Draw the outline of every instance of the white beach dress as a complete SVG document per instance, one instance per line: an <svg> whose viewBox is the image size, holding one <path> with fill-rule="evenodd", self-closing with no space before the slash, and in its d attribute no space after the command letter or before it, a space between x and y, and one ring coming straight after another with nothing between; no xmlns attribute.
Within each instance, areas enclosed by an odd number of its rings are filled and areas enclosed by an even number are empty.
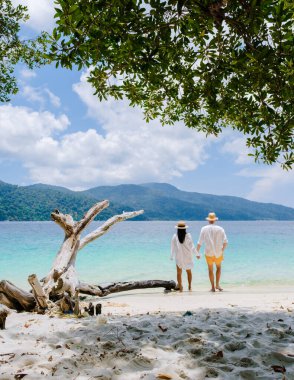
<svg viewBox="0 0 294 380"><path fill-rule="evenodd" d="M187 233L185 237L184 243L180 243L177 234L174 234L172 238L171 245L171 260L175 259L176 263L178 267L185 270L192 269L194 264L193 261L193 254L196 254L195 246L194 246L191 234Z"/></svg>

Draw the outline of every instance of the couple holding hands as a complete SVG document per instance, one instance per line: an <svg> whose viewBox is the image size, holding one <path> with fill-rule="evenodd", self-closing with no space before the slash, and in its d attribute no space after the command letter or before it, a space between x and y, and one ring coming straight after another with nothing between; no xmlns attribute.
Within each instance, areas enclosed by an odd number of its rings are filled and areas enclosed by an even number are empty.
<svg viewBox="0 0 294 380"><path fill-rule="evenodd" d="M224 251L228 244L228 241L225 232L223 228L215 224L218 219L214 213L210 213L206 219L208 221L208 225L202 227L198 242L197 247L195 248L191 234L186 232L187 226L184 221L180 221L175 227L178 231L173 235L171 243L171 259L175 259L176 262L178 287L181 293L183 291L182 280L182 270L186 270L187 274L189 290L190 292L192 289L192 281L193 255L196 254L197 259L201 259L200 249L203 244L205 245L205 255L208 268L209 277L211 284L211 291L214 292L217 290L221 291L223 290L220 285L221 269L221 265L224 258ZM216 267L216 273L214 277L214 263Z"/></svg>

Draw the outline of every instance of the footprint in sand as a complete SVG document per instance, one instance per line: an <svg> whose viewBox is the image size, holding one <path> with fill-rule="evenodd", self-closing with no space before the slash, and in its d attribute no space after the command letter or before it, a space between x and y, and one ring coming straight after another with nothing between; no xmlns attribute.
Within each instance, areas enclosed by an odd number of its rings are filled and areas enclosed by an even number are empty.
<svg viewBox="0 0 294 380"><path fill-rule="evenodd" d="M288 356L285 355L279 352L271 352L271 353L267 355L267 361L270 363L278 361L279 363L277 364L283 364L290 363L294 364L294 357Z"/></svg>
<svg viewBox="0 0 294 380"><path fill-rule="evenodd" d="M225 346L225 347L227 350L232 352L241 350L245 348L246 348L246 344L244 342L240 341L234 341L230 343L226 343Z"/></svg>
<svg viewBox="0 0 294 380"><path fill-rule="evenodd" d="M153 360L146 357L142 355L141 355L130 361L129 366L131 369L136 370L150 370L154 367Z"/></svg>
<svg viewBox="0 0 294 380"><path fill-rule="evenodd" d="M206 378L218 378L219 376L219 372L214 368L207 368L206 373L205 379Z"/></svg>
<svg viewBox="0 0 294 380"><path fill-rule="evenodd" d="M247 367L253 367L257 366L257 363L252 359L248 357L244 357L234 363L235 366L238 366L246 368Z"/></svg>
<svg viewBox="0 0 294 380"><path fill-rule="evenodd" d="M270 328L266 330L266 333L271 335L273 337L276 337L278 340L283 339L287 336L286 335L284 331L279 330L275 328ZM274 342L274 340L272 337L273 340Z"/></svg>
<svg viewBox="0 0 294 380"><path fill-rule="evenodd" d="M203 354L203 349L199 347L200 348L195 347L197 348L193 347L195 348L188 349L188 351L192 357L201 357Z"/></svg>
<svg viewBox="0 0 294 380"><path fill-rule="evenodd" d="M251 380L257 380L257 375L259 380L260 376L259 378L258 373L253 370L243 370L239 372L239 376L237 377L238 379ZM267 380L271 379L269 378L267 378Z"/></svg>

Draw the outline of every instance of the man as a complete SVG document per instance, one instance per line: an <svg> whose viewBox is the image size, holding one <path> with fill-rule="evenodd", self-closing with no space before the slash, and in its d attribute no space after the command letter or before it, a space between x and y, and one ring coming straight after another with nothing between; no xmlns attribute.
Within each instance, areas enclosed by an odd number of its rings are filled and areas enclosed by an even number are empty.
<svg viewBox="0 0 294 380"><path fill-rule="evenodd" d="M228 244L228 241L224 229L221 227L214 224L218 219L214 213L210 213L206 219L209 223L208 225L202 228L200 234L199 239L196 250L198 254L203 243L205 244L205 254L208 267L209 274L209 278L211 283L211 290L213 293L217 289L220 291L224 290L220 287L221 268L221 264L224 258L223 255L226 248ZM214 272L213 267L214 263L216 266L216 281L214 281Z"/></svg>

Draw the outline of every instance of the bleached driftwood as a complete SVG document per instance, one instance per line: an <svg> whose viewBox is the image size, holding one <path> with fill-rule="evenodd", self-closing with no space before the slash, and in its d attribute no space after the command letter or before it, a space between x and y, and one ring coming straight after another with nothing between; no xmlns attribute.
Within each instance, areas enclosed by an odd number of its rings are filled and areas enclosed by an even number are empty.
<svg viewBox="0 0 294 380"><path fill-rule="evenodd" d="M47 302L47 298L36 275L37 274L33 274L28 277L28 281L32 288L34 297L37 303L39 308L42 310L42 309L46 309L48 306Z"/></svg>
<svg viewBox="0 0 294 380"><path fill-rule="evenodd" d="M6 296L2 298L2 303L7 306L11 308L11 304L13 305L13 309L20 311L24 310L26 311L30 311L34 309L36 305L36 301L34 297L31 293L25 291L19 288L10 282L5 280L0 282L0 293L2 293ZM7 298L8 302L5 301Z"/></svg>
<svg viewBox="0 0 294 380"><path fill-rule="evenodd" d="M166 290L171 290L176 288L176 284L175 281L155 280L146 280L142 281L120 282L110 284L106 286L97 285L97 286L93 285L89 285L84 283L80 283L79 288L81 293L90 295L103 297L108 295L112 293L127 291L140 289L153 288L163 288Z"/></svg>
<svg viewBox="0 0 294 380"><path fill-rule="evenodd" d="M63 228L65 235L64 241L55 259L52 267L49 273L44 280L43 290L47 296L62 294L66 292L72 297L73 297L80 284L75 267L77 254L85 245L105 234L114 224L134 217L143 213L143 210L123 213L112 217L108 220L100 227L87 235L81 240L81 234L83 231L96 216L109 205L109 201L105 200L94 205L84 216L80 221L74 222L70 215L64 215L57 210L51 214L52 219Z"/></svg>

